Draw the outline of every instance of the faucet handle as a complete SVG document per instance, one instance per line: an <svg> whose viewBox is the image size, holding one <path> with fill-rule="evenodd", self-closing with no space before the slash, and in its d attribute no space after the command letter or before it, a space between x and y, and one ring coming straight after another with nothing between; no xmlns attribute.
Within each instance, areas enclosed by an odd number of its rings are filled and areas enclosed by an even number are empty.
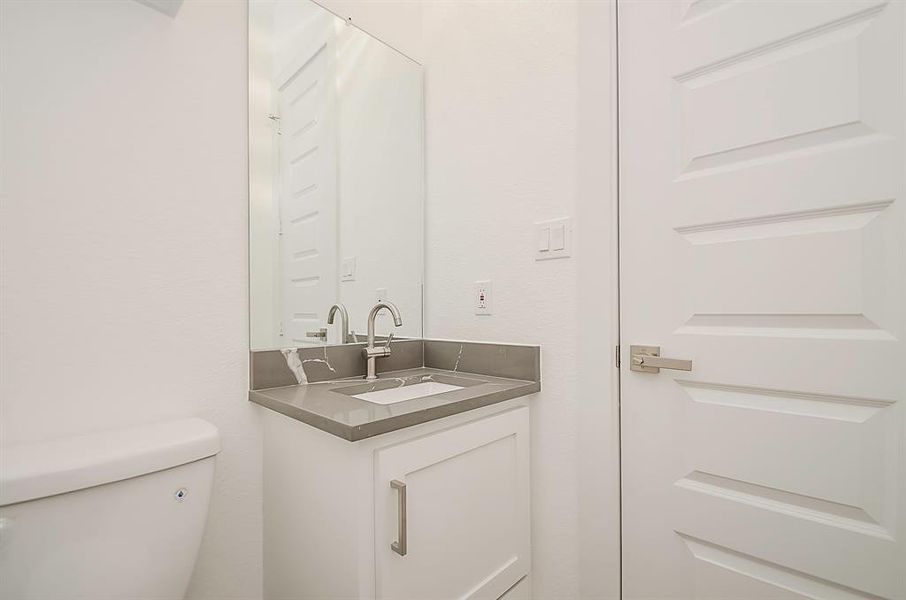
<svg viewBox="0 0 906 600"><path fill-rule="evenodd" d="M390 356L391 350L390 346L393 338L393 333L391 333L388 338L386 343L381 346L366 345L363 351L364 356L370 360L374 358Z"/></svg>
<svg viewBox="0 0 906 600"><path fill-rule="evenodd" d="M326 341L327 337L327 328L321 328L317 331L310 331L306 332L306 337L310 337L318 339L321 339Z"/></svg>

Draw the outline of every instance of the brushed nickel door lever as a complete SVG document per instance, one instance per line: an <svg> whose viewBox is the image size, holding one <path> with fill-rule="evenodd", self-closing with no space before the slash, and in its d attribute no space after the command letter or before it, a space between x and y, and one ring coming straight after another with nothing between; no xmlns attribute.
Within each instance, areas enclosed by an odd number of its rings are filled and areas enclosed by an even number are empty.
<svg viewBox="0 0 906 600"><path fill-rule="evenodd" d="M675 370L692 371L692 360L677 359L660 357L660 346L631 345L630 349L631 361L631 371L651 373L658 373L661 368Z"/></svg>

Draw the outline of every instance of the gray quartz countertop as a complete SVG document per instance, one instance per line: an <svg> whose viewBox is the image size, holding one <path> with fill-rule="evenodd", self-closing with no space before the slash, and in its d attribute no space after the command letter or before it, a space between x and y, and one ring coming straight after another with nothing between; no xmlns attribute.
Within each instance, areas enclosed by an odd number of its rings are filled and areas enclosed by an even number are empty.
<svg viewBox="0 0 906 600"><path fill-rule="evenodd" d="M349 441L356 441L471 410L540 391L540 382L423 367L381 373L377 382L366 382L360 377L249 391L249 400ZM429 381L456 385L462 388L384 405L351 396L369 391L401 387Z"/></svg>

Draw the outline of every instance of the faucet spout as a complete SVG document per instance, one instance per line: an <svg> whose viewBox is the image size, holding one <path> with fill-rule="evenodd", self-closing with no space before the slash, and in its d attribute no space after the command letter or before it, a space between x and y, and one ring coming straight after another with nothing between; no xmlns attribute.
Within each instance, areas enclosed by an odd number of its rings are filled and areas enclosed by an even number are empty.
<svg viewBox="0 0 906 600"><path fill-rule="evenodd" d="M388 301L376 303L369 313L367 323L367 341L364 353L367 359L367 372L365 378L367 380L372 380L377 379L376 372L376 358L390 356L390 338L386 345L379 348L375 347L375 321L378 313L382 310L386 309L391 313L396 327L400 327L402 324L400 313L396 305Z"/></svg>
<svg viewBox="0 0 906 600"><path fill-rule="evenodd" d="M367 323L368 345L373 346L375 333L375 322L377 314L383 309L389 310L394 320L395 327L400 327L402 324L400 313L396 305L388 301L376 303L369 313Z"/></svg>

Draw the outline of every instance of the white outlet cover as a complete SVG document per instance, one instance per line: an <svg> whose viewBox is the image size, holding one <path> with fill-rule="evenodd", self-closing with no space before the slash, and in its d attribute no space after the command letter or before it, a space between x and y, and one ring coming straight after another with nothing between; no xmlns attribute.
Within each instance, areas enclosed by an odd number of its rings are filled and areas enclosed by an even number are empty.
<svg viewBox="0 0 906 600"><path fill-rule="evenodd" d="M492 302L493 295L492 282L489 280L481 280L474 283L473 300L474 313L477 315L491 315L493 307Z"/></svg>

